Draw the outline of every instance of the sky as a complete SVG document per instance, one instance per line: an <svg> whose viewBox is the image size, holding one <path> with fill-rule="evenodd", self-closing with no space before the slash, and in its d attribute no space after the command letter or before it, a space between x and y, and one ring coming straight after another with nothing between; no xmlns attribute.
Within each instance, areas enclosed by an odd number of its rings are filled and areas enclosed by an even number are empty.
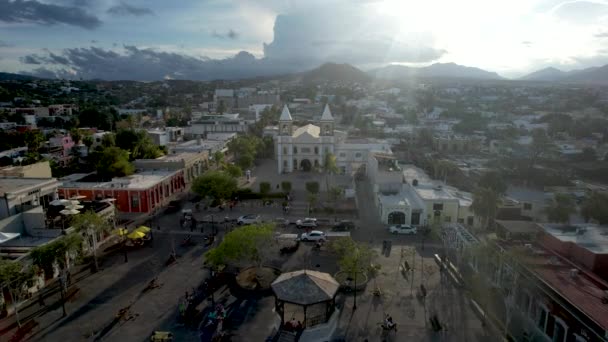
<svg viewBox="0 0 608 342"><path fill-rule="evenodd" d="M418 0L177 0L0 0L0 71L26 73L46 77L153 80L160 79L198 79L239 78L295 72L313 68L325 62L350 63L366 70L394 63L415 66L452 62L496 72L505 77L517 77L548 66L569 70L608 64L608 0Z"/></svg>

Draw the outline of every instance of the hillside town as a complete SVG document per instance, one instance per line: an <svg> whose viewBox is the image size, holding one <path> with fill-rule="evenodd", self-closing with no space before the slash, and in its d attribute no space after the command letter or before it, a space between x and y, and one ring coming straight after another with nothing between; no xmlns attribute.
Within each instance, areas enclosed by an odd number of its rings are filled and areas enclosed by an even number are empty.
<svg viewBox="0 0 608 342"><path fill-rule="evenodd" d="M304 74L229 81L73 81L35 78L0 81L0 332L2 341L112 340L195 341L512 341L608 341L608 88L601 86L525 81L448 78L419 78L415 82L373 77L355 68L328 64Z"/></svg>

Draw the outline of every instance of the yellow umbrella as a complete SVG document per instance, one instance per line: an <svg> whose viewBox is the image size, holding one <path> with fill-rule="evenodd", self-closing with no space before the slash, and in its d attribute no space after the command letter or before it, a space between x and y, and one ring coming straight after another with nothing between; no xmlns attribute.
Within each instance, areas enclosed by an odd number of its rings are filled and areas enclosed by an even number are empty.
<svg viewBox="0 0 608 342"><path fill-rule="evenodd" d="M145 237L146 234L138 231L134 231L127 235L128 238L133 239L140 239L144 237Z"/></svg>
<svg viewBox="0 0 608 342"><path fill-rule="evenodd" d="M114 234L118 235L119 236L123 236L128 234L128 230L125 228L116 228L118 229L114 230Z"/></svg>
<svg viewBox="0 0 608 342"><path fill-rule="evenodd" d="M148 227L141 225L143 226L141 226L134 230L135 231L141 232L143 233L147 233L151 231L152 230Z"/></svg>

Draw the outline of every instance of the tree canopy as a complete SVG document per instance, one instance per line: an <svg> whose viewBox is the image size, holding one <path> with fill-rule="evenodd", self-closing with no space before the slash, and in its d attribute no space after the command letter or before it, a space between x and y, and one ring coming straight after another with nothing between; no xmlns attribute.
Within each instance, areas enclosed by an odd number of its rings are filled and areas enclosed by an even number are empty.
<svg viewBox="0 0 608 342"><path fill-rule="evenodd" d="M608 224L608 195L606 195L601 193L595 192L583 201L581 208L581 214L587 222L592 219L596 221L600 224Z"/></svg>
<svg viewBox="0 0 608 342"><path fill-rule="evenodd" d="M338 263L342 271L346 273L352 278L357 273L367 273L372 266L373 260L377 257L377 253L371 248L368 245L356 242L349 237L345 237L343 238L338 238L330 243L330 249L337 254L339 259Z"/></svg>
<svg viewBox="0 0 608 342"><path fill-rule="evenodd" d="M269 248L274 242L274 225L270 224L258 224L239 227L226 234L219 245L205 253L205 263L212 266L218 267L230 263L261 266L268 254Z"/></svg>
<svg viewBox="0 0 608 342"><path fill-rule="evenodd" d="M550 222L564 223L568 223L570 219L570 215L576 212L576 206L573 197L569 195L563 194L556 194L551 205L546 208L547 217Z"/></svg>
<svg viewBox="0 0 608 342"><path fill-rule="evenodd" d="M262 140L254 135L240 135L228 142L227 146L230 153L234 156L236 164L243 169L248 169L252 167L255 158L259 151L262 146Z"/></svg>
<svg viewBox="0 0 608 342"><path fill-rule="evenodd" d="M207 171L207 172L195 179L192 186L192 190L202 196L208 196L217 199L228 199L237 189L237 183L235 179L226 172L218 171Z"/></svg>
<svg viewBox="0 0 608 342"><path fill-rule="evenodd" d="M93 157L93 160L96 160L95 167L99 176L103 179L110 179L114 177L120 177L129 175L134 172L134 167L129 161L129 156L128 152L117 147L109 147L104 149Z"/></svg>
<svg viewBox="0 0 608 342"><path fill-rule="evenodd" d="M498 194L501 195L505 193L507 189L507 185L504 180L502 176L496 171L489 171L484 173L481 177L478 182L479 187L492 189L494 191Z"/></svg>
<svg viewBox="0 0 608 342"><path fill-rule="evenodd" d="M483 188L479 187L473 194L473 198L472 209L475 214L483 218L484 222L484 229L489 224L490 220L495 217L499 200L499 196L495 190L488 188Z"/></svg>

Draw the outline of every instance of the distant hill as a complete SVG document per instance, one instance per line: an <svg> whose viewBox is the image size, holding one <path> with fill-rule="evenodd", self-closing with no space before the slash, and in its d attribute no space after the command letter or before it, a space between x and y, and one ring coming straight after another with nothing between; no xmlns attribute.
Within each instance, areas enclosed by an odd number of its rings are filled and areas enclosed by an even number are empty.
<svg viewBox="0 0 608 342"><path fill-rule="evenodd" d="M307 83L333 82L352 83L365 83L371 81L372 77L361 70L349 64L325 63L319 67L302 74L302 82Z"/></svg>
<svg viewBox="0 0 608 342"><path fill-rule="evenodd" d="M559 79L565 77L567 73L556 68L552 67L548 67L531 73L520 78L521 80L540 81L554 81Z"/></svg>
<svg viewBox="0 0 608 342"><path fill-rule="evenodd" d="M555 68L547 68L536 71L521 78L522 80L537 81L569 82L574 83L604 84L608 84L608 64L600 67L592 67L580 70L576 70L565 72Z"/></svg>
<svg viewBox="0 0 608 342"><path fill-rule="evenodd" d="M10 73L0 72L0 81L5 80L31 80L40 79L37 77L26 75Z"/></svg>
<svg viewBox="0 0 608 342"><path fill-rule="evenodd" d="M425 78L459 78L482 79L502 79L502 77L496 73L473 67L464 66L453 63L436 63L429 66L417 68L400 65L390 65L369 71L368 73L373 76L380 79L389 79L394 80L404 78L418 77Z"/></svg>

